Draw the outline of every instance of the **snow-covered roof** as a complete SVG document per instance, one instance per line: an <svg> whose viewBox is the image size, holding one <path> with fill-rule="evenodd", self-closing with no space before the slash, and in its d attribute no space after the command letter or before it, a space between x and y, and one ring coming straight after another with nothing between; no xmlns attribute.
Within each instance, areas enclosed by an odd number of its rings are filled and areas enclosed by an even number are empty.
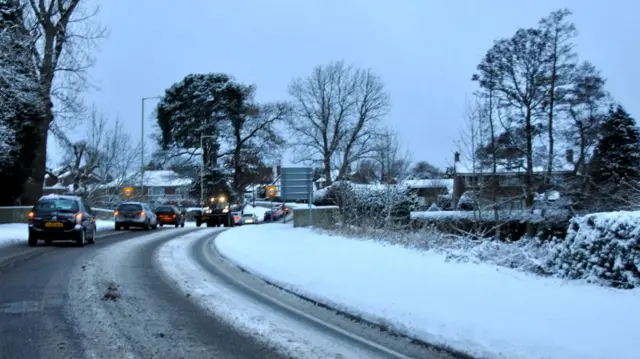
<svg viewBox="0 0 640 359"><path fill-rule="evenodd" d="M432 188L438 188L445 187L449 193L453 192L454 183L454 179L448 179L428 179L412 180L408 180L402 181L402 183L413 189Z"/></svg>
<svg viewBox="0 0 640 359"><path fill-rule="evenodd" d="M193 181L189 178L181 177L173 171L169 170L150 170L144 172L144 178L143 185L146 187L182 187L191 185ZM135 186L140 184L140 173L138 172L126 176L123 178L115 180L102 186L104 188L123 187L121 186L131 185Z"/></svg>

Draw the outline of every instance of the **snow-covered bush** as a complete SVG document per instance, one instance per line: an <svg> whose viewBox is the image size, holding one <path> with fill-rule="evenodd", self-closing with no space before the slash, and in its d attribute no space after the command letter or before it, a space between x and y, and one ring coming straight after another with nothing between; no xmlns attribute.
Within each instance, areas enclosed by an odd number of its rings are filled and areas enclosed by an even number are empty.
<svg viewBox="0 0 640 359"><path fill-rule="evenodd" d="M548 210L544 211L538 210L499 210L496 217L494 211L490 210L456 211L428 211L411 213L412 224L414 228L428 228L446 234L464 235L476 238L487 237L495 237L496 231L500 232L499 237L503 239L518 240L525 234L527 222L532 222L536 227L537 234L541 238L564 237L570 218L570 213L566 210Z"/></svg>
<svg viewBox="0 0 640 359"><path fill-rule="evenodd" d="M621 212L594 213L581 217L577 217L571 220L565 240L554 248L554 254L550 261L559 276L572 279L584 279L595 282L599 282L616 287L627 288L633 288L640 285L640 212Z"/></svg>
<svg viewBox="0 0 640 359"><path fill-rule="evenodd" d="M417 193L406 186L393 184L371 185L355 184L343 181L339 181L326 188L321 201L316 201L316 205L337 205L340 209L342 225L361 226L368 226L376 228L380 228L391 225L395 226L408 224L410 213L417 205Z"/></svg>

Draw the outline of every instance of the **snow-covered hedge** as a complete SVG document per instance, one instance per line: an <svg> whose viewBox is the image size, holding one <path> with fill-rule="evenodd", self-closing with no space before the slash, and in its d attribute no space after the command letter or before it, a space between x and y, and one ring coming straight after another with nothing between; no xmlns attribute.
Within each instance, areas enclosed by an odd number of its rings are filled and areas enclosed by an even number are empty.
<svg viewBox="0 0 640 359"><path fill-rule="evenodd" d="M342 181L334 183L325 189L322 197L313 204L318 205L335 205L339 207L343 223L350 225L364 225L379 228L391 224L408 223L411 211L417 207L417 193L406 186L389 184L377 185L363 185Z"/></svg>
<svg viewBox="0 0 640 359"><path fill-rule="evenodd" d="M501 210L497 212L497 220L492 210L477 211L428 211L411 213L412 224L414 228L428 228L451 234L464 234L479 237L494 237L495 231L500 230L500 238L515 240L519 239L526 233L526 226L528 222L534 223L537 235L543 238L564 237L571 214L566 210Z"/></svg>
<svg viewBox="0 0 640 359"><path fill-rule="evenodd" d="M555 268L555 273L561 277L573 279L584 279L597 282L602 282L615 287L630 288L640 286L640 211L630 212L621 211L617 212L596 213L572 219L565 240L554 246L554 254L549 263Z"/></svg>

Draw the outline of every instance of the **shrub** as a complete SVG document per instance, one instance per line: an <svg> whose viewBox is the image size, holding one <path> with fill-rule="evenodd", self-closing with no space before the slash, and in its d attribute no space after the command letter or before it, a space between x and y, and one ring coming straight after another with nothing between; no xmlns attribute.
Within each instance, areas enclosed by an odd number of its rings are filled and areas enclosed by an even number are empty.
<svg viewBox="0 0 640 359"><path fill-rule="evenodd" d="M369 185L355 184L341 181L335 183L323 190L322 196L317 196L316 205L335 205L340 208L341 220L345 225L368 226L376 228L380 228L390 225L409 224L410 212L417 207L417 193L405 186L399 185Z"/></svg>
<svg viewBox="0 0 640 359"><path fill-rule="evenodd" d="M555 247L554 254L551 261L559 276L571 279L585 279L592 282L600 282L611 286L623 288L633 288L640 285L640 212L620 212L596 213L573 218L570 223L565 240Z"/></svg>

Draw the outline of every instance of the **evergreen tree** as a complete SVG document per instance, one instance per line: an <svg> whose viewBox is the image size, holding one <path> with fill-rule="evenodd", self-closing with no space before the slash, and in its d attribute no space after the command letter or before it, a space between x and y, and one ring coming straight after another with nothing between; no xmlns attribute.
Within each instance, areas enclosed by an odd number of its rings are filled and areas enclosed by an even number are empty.
<svg viewBox="0 0 640 359"><path fill-rule="evenodd" d="M606 207L614 209L622 204L626 195L620 196L629 190L629 186L640 179L640 133L633 118L619 105L610 109L607 117L600 127L600 138L597 144L590 170L592 180L600 194L606 194L608 198Z"/></svg>
<svg viewBox="0 0 640 359"><path fill-rule="evenodd" d="M0 164L0 181L3 185L3 190L0 194L0 205L14 205L24 192L24 185L30 173L35 155L33 150L38 144L34 123L43 116L43 108L38 93L39 87L31 56L32 36L25 28L22 8L18 0L0 0L0 109L1 144L2 153L5 158Z"/></svg>

